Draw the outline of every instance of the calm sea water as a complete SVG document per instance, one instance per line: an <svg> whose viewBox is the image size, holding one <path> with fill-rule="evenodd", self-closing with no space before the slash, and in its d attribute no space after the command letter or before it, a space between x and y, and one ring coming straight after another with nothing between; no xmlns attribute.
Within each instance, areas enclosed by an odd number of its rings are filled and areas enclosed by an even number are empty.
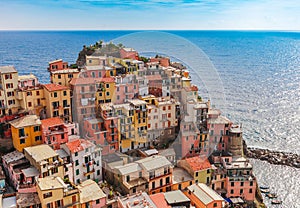
<svg viewBox="0 0 300 208"><path fill-rule="evenodd" d="M169 31L170 33L178 35L190 41L204 51L217 69L220 75L224 88L226 103L221 109L229 118L238 123L242 123L244 131L244 137L249 145L296 153L300 154L300 33L286 32L255 32L207 31ZM99 40L109 41L135 31L78 31L74 32L46 31L44 32L0 32L0 65L14 65L21 74L33 73L37 75L41 83L49 83L49 75L46 69L49 61L58 58L62 58L70 63L74 63L83 45L92 44ZM300 202L298 198L300 194L300 170L285 167L270 165L254 160L254 166L259 180L270 185L273 190L277 192L284 201L283 207L300 207ZM198 80L194 80L194 84L199 84Z"/></svg>

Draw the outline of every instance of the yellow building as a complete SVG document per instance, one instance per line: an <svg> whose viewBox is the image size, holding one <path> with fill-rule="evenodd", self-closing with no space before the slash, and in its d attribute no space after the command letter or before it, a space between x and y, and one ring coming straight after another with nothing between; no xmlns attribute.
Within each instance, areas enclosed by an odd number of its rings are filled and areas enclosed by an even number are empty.
<svg viewBox="0 0 300 208"><path fill-rule="evenodd" d="M134 142L135 134L135 129L133 126L134 114L134 110L133 106L128 103L123 104L115 105L114 104L114 108L119 119L118 120L118 125L119 129L118 133L118 137L120 152L125 152L132 149L132 144L134 147L135 140Z"/></svg>
<svg viewBox="0 0 300 208"><path fill-rule="evenodd" d="M41 177L54 176L58 176L62 178L64 177L64 173L63 160L59 157L58 153L53 150L49 145L45 144L40 145L24 148L24 154L31 164L33 166L39 171Z"/></svg>
<svg viewBox="0 0 300 208"><path fill-rule="evenodd" d="M129 101L129 102L132 106L134 108L133 115L133 121L135 133L135 137L133 139L132 143L132 147L135 146L134 148L137 148L146 147L147 139L147 129L148 119L147 104L144 100L134 99L132 100Z"/></svg>
<svg viewBox="0 0 300 208"><path fill-rule="evenodd" d="M71 122L72 120L71 107L71 99L70 88L68 87L56 84L45 84L43 85L45 100L46 98L46 114L48 118L54 117L58 117L62 118L65 122Z"/></svg>
<svg viewBox="0 0 300 208"><path fill-rule="evenodd" d="M95 92L96 105L102 104L103 103L107 103L114 102L115 96L115 82L114 78L108 77L104 78L102 78L102 79L96 82L96 94Z"/></svg>
<svg viewBox="0 0 300 208"><path fill-rule="evenodd" d="M79 77L79 73L78 69L72 69L68 68L68 69L59 70L51 72L50 76L51 82L51 83L58 84L63 86L70 87L70 84L69 84L72 78L77 78Z"/></svg>
<svg viewBox="0 0 300 208"><path fill-rule="evenodd" d="M42 111L46 105L44 96L44 92L42 86L39 84L37 79L35 75L29 74L31 75L23 75L18 77L18 83L19 87L17 91L16 92L16 98L19 102L20 108L22 111L27 112L31 114L36 114L37 116L41 116Z"/></svg>
<svg viewBox="0 0 300 208"><path fill-rule="evenodd" d="M40 119L35 115L28 115L17 119L16 119L10 122L12 134L13 145L15 149L21 152L23 152L24 148L33 146L38 145L42 143L42 134L40 129L41 123Z"/></svg>
<svg viewBox="0 0 300 208"><path fill-rule="evenodd" d="M0 68L0 107L1 111L0 112L0 116L7 115L12 115L17 113L19 109L19 104L15 97L15 92L18 87L18 73L14 67L12 66L3 66L1 67Z"/></svg>
<svg viewBox="0 0 300 208"><path fill-rule="evenodd" d="M190 174L194 177L195 183L202 183L209 184L211 180L211 173L212 173L211 169L211 165L209 161L206 156L197 156L189 158L188 158L181 160L178 162L178 166L183 168Z"/></svg>
<svg viewBox="0 0 300 208"><path fill-rule="evenodd" d="M38 178L36 187L37 191L42 207L43 208L47 208L52 207L50 208L59 207L71 207L75 208L80 207L79 191L74 185L70 183L66 183L59 177L51 176L47 176L49 177L42 178Z"/></svg>

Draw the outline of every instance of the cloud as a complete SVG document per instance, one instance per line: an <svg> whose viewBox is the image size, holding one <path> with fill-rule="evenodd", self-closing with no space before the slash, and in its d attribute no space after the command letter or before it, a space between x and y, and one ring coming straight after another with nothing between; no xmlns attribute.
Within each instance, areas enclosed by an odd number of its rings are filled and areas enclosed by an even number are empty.
<svg viewBox="0 0 300 208"><path fill-rule="evenodd" d="M278 0L174 0L147 0L143 1L139 0L45 0L41 1L37 0L0 0L0 18L7 21L0 21L0 29L35 28L51 29L56 28L78 29L82 28L93 29L102 29L104 24L106 29L213 29L284 29L299 30L300 26L298 23L300 20L300 2L297 0L284 1Z"/></svg>

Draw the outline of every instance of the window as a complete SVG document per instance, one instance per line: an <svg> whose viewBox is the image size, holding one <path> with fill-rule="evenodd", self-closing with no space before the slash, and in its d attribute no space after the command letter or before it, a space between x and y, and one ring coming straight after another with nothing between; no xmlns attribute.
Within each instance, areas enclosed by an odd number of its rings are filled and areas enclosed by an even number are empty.
<svg viewBox="0 0 300 208"><path fill-rule="evenodd" d="M207 172L208 175L210 173L210 169L208 169Z"/></svg>
<svg viewBox="0 0 300 208"><path fill-rule="evenodd" d="M63 95L66 96L67 96L67 91L63 91Z"/></svg>
<svg viewBox="0 0 300 208"><path fill-rule="evenodd" d="M250 186L253 186L253 181L250 181Z"/></svg>
<svg viewBox="0 0 300 208"><path fill-rule="evenodd" d="M35 141L41 141L42 140L41 136L36 136L35 139Z"/></svg>
<svg viewBox="0 0 300 208"><path fill-rule="evenodd" d="M100 170L97 170L97 174L99 177L100 173Z"/></svg>
<svg viewBox="0 0 300 208"><path fill-rule="evenodd" d="M139 177L142 178L142 172L139 172Z"/></svg>
<svg viewBox="0 0 300 208"><path fill-rule="evenodd" d="M40 131L40 126L34 126L34 132Z"/></svg>
<svg viewBox="0 0 300 208"><path fill-rule="evenodd" d="M75 162L75 166L78 166L79 165L79 161L77 159Z"/></svg>
<svg viewBox="0 0 300 208"><path fill-rule="evenodd" d="M96 202L96 204L99 204L100 203L100 199L97 199Z"/></svg>
<svg viewBox="0 0 300 208"><path fill-rule="evenodd" d="M240 189L240 194L243 194L243 189Z"/></svg>
<svg viewBox="0 0 300 208"><path fill-rule="evenodd" d="M76 175L79 175L79 169L76 169Z"/></svg>
<svg viewBox="0 0 300 208"><path fill-rule="evenodd" d="M25 144L25 139L20 139L20 144Z"/></svg>
<svg viewBox="0 0 300 208"><path fill-rule="evenodd" d="M234 186L234 182L231 182L231 186L233 187Z"/></svg>
<svg viewBox="0 0 300 208"><path fill-rule="evenodd" d="M79 156L78 155L78 152L75 152L75 157Z"/></svg>
<svg viewBox="0 0 300 208"><path fill-rule="evenodd" d="M108 92L106 92L106 96L109 96L111 94Z"/></svg>
<svg viewBox="0 0 300 208"><path fill-rule="evenodd" d="M252 193L252 189L249 189L249 193Z"/></svg>
<svg viewBox="0 0 300 208"><path fill-rule="evenodd" d="M19 137L24 137L25 136L25 132L24 128L20 129L19 130Z"/></svg>
<svg viewBox="0 0 300 208"><path fill-rule="evenodd" d="M198 177L198 172L195 173L196 177Z"/></svg>
<svg viewBox="0 0 300 208"><path fill-rule="evenodd" d="M44 194L43 197L46 198L52 197L52 192L48 192Z"/></svg>
<svg viewBox="0 0 300 208"><path fill-rule="evenodd" d="M126 181L129 182L130 180L130 175L127 175L126 177Z"/></svg>
<svg viewBox="0 0 300 208"><path fill-rule="evenodd" d="M240 186L244 186L244 182L242 182L241 181Z"/></svg>
<svg viewBox="0 0 300 208"><path fill-rule="evenodd" d="M152 185L152 189L156 188L155 187L155 182L153 180Z"/></svg>
<svg viewBox="0 0 300 208"><path fill-rule="evenodd" d="M54 97L57 97L57 92L54 92Z"/></svg>
<svg viewBox="0 0 300 208"><path fill-rule="evenodd" d="M215 203L214 202L213 207L217 207L217 203Z"/></svg>
<svg viewBox="0 0 300 208"><path fill-rule="evenodd" d="M234 194L234 190L233 189L229 191L231 192L229 193Z"/></svg>

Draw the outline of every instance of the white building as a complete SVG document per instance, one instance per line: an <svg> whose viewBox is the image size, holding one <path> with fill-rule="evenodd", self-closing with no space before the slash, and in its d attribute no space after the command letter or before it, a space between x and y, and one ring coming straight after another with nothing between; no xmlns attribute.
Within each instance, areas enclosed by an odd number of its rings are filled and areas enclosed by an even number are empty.
<svg viewBox="0 0 300 208"><path fill-rule="evenodd" d="M97 181L101 181L102 180L102 176L101 153L101 148L95 145L89 141L87 140L81 139L77 139L72 141L71 141L62 145L61 148L65 150L70 157L70 159L73 165L73 180L75 184L78 184L85 180L90 179Z"/></svg>

